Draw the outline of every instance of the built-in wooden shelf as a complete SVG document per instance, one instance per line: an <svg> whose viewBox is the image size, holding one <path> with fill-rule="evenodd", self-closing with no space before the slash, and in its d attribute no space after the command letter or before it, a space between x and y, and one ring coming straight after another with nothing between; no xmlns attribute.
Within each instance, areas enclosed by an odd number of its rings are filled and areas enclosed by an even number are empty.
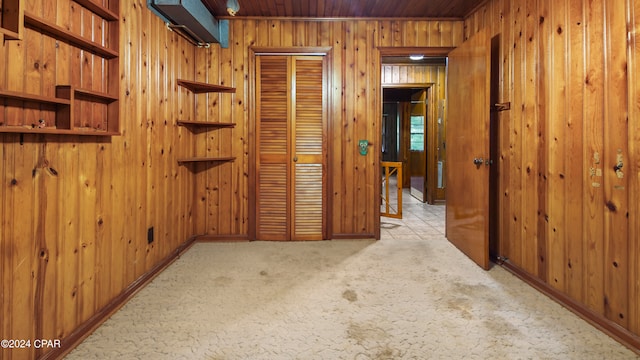
<svg viewBox="0 0 640 360"><path fill-rule="evenodd" d="M38 95L34 94L24 93L4 90L0 90L0 98L10 99L24 101L29 101L47 104L60 105L70 105L70 100L68 99Z"/></svg>
<svg viewBox="0 0 640 360"><path fill-rule="evenodd" d="M85 99L91 101L100 102L108 104L119 100L119 97L108 94L85 89L75 88L74 91L77 98Z"/></svg>
<svg viewBox="0 0 640 360"><path fill-rule="evenodd" d="M44 36L50 36L57 40L66 42L72 47L92 53L104 59L103 74L107 90L103 92L82 88L71 85L55 85L55 96L46 96L6 90L0 90L0 106L21 110L37 110L43 117L35 120L17 115L9 124L0 122L0 133L24 133L107 136L119 135L119 52L119 18L120 0L110 0L107 6L100 5L92 0L73 0L80 6L97 16L107 23L102 25L108 47L76 34L57 24L25 10L24 0L0 0L2 7L0 14L0 36L6 40L21 39L25 27L38 31ZM39 122L32 125L33 120Z"/></svg>
<svg viewBox="0 0 640 360"><path fill-rule="evenodd" d="M0 99L15 100L15 101L36 103L55 106L55 124L47 124L43 127L39 127L38 124L34 124L6 125L0 124L0 133L29 133L52 134L83 135L93 135L108 136L119 135L118 101L118 97L112 95L90 90L78 88L68 85L58 85L55 90L56 97L45 96L5 90L0 90ZM93 128L75 126L74 115L74 109L77 100L83 101L96 102L105 104L108 118L107 129ZM1 105L8 106L16 106L21 107L21 103L15 104L11 104L4 100Z"/></svg>
<svg viewBox="0 0 640 360"><path fill-rule="evenodd" d="M42 32L50 34L59 39L65 40L73 45L101 56L107 59L113 59L118 57L118 51L113 50L74 34L59 26L37 16L25 11L24 14L24 22L26 26L39 30Z"/></svg>
<svg viewBox="0 0 640 360"><path fill-rule="evenodd" d="M216 162L221 163L228 162L232 162L237 158L233 157L190 157L192 158L188 158L178 159L178 163L181 165L192 163L212 162L214 163Z"/></svg>
<svg viewBox="0 0 640 360"><path fill-rule="evenodd" d="M209 122L201 121L196 121L178 120L177 123L180 126L199 128L232 128L237 125L234 123Z"/></svg>
<svg viewBox="0 0 640 360"><path fill-rule="evenodd" d="M191 92L196 93L222 92L227 93L235 93L236 89L232 87L223 86L194 81L178 79L177 84L190 90Z"/></svg>
<svg viewBox="0 0 640 360"><path fill-rule="evenodd" d="M212 93L216 92L221 93L235 93L236 89L231 87L216 85L200 82L182 79L178 79L177 84L187 89L196 94L205 93ZM194 121L192 120L177 120L178 125L189 127L194 131L197 129L213 129L230 128L235 127L236 123L220 122ZM191 157L189 158L179 159L178 164L183 165L197 163L210 163L214 165L218 165L227 162L231 162L235 160L235 157Z"/></svg>
<svg viewBox="0 0 640 360"><path fill-rule="evenodd" d="M0 126L0 133L9 133L32 134L40 134L63 135L98 136L115 136L120 135L120 133L106 130L105 131L86 128L63 129L48 127L43 128L22 126Z"/></svg>
<svg viewBox="0 0 640 360"><path fill-rule="evenodd" d="M118 21L120 16L109 9L95 3L89 0L73 0L77 3L101 17L105 20L110 21Z"/></svg>

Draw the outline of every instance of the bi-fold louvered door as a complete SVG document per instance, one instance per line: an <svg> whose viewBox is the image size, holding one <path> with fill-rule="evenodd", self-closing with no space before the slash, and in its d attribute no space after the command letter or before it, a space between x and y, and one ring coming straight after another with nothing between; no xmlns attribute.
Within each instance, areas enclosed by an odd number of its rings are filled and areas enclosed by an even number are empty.
<svg viewBox="0 0 640 360"><path fill-rule="evenodd" d="M257 56L256 67L256 129L257 137L256 226L257 238L261 240L322 240L325 233L324 199L325 185L324 173L325 163L325 108L324 99L325 86L323 56L297 56L263 55Z"/></svg>

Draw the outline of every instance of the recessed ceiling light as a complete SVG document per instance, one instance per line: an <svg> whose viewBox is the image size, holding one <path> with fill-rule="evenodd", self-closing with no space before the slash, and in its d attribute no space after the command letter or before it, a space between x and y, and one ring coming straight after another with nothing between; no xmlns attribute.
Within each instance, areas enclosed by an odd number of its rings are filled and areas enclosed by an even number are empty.
<svg viewBox="0 0 640 360"><path fill-rule="evenodd" d="M409 58L414 61L418 61L424 59L424 55L410 55Z"/></svg>

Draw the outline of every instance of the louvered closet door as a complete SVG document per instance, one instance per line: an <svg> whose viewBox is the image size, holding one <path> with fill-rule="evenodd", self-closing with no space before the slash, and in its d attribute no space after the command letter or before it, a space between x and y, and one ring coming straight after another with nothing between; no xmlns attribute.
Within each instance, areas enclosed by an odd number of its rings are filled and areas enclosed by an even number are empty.
<svg viewBox="0 0 640 360"><path fill-rule="evenodd" d="M323 93L324 89L323 58L318 56L257 56L257 150L258 154L257 175L257 238L263 240L322 240L324 231L323 201L324 187L323 166L324 152L324 114Z"/></svg>

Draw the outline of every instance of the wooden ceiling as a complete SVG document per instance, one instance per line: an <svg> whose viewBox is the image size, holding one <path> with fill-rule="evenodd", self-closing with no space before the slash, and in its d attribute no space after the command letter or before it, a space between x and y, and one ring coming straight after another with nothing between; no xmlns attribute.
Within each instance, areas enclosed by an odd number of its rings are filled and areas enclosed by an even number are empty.
<svg viewBox="0 0 640 360"><path fill-rule="evenodd" d="M486 0L238 0L240 8L236 16L241 17L283 17L306 18L436 18L464 18ZM228 0L202 0L216 17L227 17L226 4Z"/></svg>

